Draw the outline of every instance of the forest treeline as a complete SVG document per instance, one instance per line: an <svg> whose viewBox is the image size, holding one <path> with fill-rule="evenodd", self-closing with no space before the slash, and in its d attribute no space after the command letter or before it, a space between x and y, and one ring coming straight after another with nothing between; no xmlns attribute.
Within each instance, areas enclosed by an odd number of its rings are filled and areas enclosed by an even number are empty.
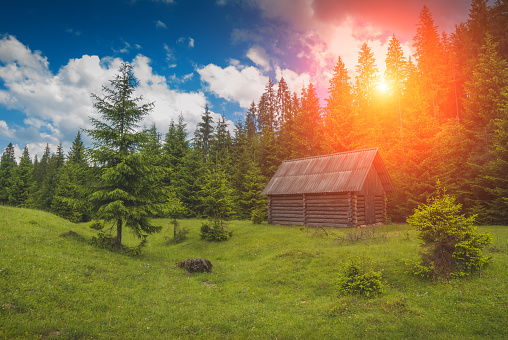
<svg viewBox="0 0 508 340"><path fill-rule="evenodd" d="M314 85L310 84L299 93L291 93L283 77L275 85L270 79L260 99L252 102L244 117L235 124L234 132L230 133L224 117L215 123L207 106L193 136L189 136L182 116L161 134L155 126L145 131L145 137L133 152L145 155L144 161L162 170L157 178L181 204L180 216L207 216L211 214L206 198L215 195L216 200L223 202L221 216L240 218L262 218L266 211L266 199L259 194L283 160L373 147L377 146L395 186L396 192L388 197L388 213L393 221L403 221L434 192L438 180L463 206L467 214L478 214L477 221L484 223L508 224L508 33L508 1L498 0L490 6L486 0L472 0L468 21L457 25L453 33L440 33L428 8L424 6L420 13L416 34L413 38L414 55L405 55L395 35L391 37L386 58L386 72L381 75L370 47L365 42L359 51L354 80L339 55L329 86L326 105L321 106ZM93 194L102 162L91 161L90 154L78 133L71 149L66 156L60 145L54 153L47 147L41 158L32 161L26 146L20 161L16 161L12 144L8 145L2 156L0 166L0 203L18 206L25 206L48 210L74 221L91 220L95 207L88 197ZM386 90L381 90L379 84L382 77L386 83Z"/></svg>

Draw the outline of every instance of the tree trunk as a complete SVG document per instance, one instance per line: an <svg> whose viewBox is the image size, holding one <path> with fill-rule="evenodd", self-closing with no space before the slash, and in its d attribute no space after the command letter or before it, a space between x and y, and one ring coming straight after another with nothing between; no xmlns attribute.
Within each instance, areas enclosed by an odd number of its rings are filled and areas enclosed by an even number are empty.
<svg viewBox="0 0 508 340"><path fill-rule="evenodd" d="M116 245L118 249L121 249L122 247L121 238L122 240L122 219L118 219L120 220L117 220L117 232Z"/></svg>

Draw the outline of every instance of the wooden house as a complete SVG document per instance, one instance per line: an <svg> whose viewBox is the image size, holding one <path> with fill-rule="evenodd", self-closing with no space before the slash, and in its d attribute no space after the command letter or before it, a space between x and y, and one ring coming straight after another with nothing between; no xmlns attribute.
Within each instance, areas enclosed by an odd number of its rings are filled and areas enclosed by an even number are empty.
<svg viewBox="0 0 508 340"><path fill-rule="evenodd" d="M261 193L268 196L268 223L275 224L339 227L354 227L385 222L387 214L386 205L386 194L395 190L377 148L366 149L284 161Z"/></svg>

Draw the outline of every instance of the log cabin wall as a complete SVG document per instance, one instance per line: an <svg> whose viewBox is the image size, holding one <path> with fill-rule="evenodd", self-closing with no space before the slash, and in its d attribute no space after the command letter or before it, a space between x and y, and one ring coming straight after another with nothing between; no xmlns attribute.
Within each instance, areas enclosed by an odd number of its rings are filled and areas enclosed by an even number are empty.
<svg viewBox="0 0 508 340"><path fill-rule="evenodd" d="M339 227L345 227L356 226L356 207L353 207L353 203L356 199L356 195L349 192L345 193L332 193L297 195L279 195L269 196L269 205L268 207L269 223L284 225L299 225L316 226Z"/></svg>
<svg viewBox="0 0 508 340"><path fill-rule="evenodd" d="M298 225L315 226L338 227L354 227L386 222L386 196L384 192L379 195L362 195L362 193L349 192L345 193L302 194L298 195L279 195L269 196L268 213L269 223L281 225ZM369 214L368 209L371 209Z"/></svg>
<svg viewBox="0 0 508 340"><path fill-rule="evenodd" d="M303 195L279 195L269 196L269 223L283 225L302 225L304 222Z"/></svg>
<svg viewBox="0 0 508 340"><path fill-rule="evenodd" d="M386 195L380 178L374 168L371 168L367 176L363 187L358 197L359 197L357 209L359 210L359 214L358 225L369 225L377 223L384 223L386 219Z"/></svg>
<svg viewBox="0 0 508 340"><path fill-rule="evenodd" d="M352 204L351 192L341 193L306 194L305 225L310 226L346 227L352 226Z"/></svg>

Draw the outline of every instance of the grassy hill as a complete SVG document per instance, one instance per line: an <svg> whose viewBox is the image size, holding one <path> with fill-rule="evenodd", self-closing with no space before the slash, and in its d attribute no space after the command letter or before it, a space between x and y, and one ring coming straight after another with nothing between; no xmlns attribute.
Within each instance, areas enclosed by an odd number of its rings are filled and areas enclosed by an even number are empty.
<svg viewBox="0 0 508 340"><path fill-rule="evenodd" d="M173 235L169 220L158 221L164 228L162 233L149 237L147 246L140 257L132 257L95 248L88 243L94 232L85 224L74 224L44 212L0 206L0 339L165 339L184 338L329 339L360 338L399 339L417 338L444 339L508 339L508 227L494 226L480 228L493 234L494 244L488 251L495 261L478 277L439 283L426 282L404 274L404 259L417 259L418 242L408 225L393 225L378 227L375 239L346 242L335 241L336 236L351 238L351 230L333 230L334 236L314 235L314 228L306 231L296 227L254 225L245 221L232 221L229 228L235 232L230 240L220 243L208 243L199 238L200 220L182 220L182 226L191 229L188 238L181 244L167 244L166 237ZM335 282L341 273L341 267L350 257L365 254L374 269L382 272L388 286L383 296L370 299L339 295ZM176 261L203 257L213 263L213 273L190 274L175 266ZM125 244L135 245L138 241L126 232Z"/></svg>

